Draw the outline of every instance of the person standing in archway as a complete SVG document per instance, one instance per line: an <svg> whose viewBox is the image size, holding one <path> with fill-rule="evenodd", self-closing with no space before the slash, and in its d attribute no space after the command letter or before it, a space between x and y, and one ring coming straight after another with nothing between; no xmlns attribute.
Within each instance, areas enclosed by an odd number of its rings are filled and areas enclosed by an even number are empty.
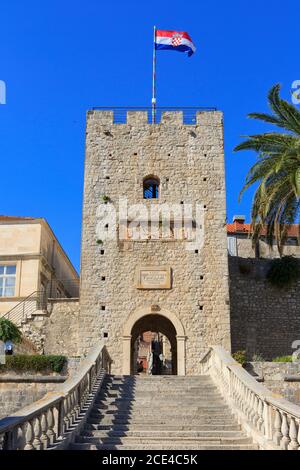
<svg viewBox="0 0 300 470"><path fill-rule="evenodd" d="M151 351L149 351L147 359L148 368L147 370L149 375L152 375L153 371L153 352Z"/></svg>

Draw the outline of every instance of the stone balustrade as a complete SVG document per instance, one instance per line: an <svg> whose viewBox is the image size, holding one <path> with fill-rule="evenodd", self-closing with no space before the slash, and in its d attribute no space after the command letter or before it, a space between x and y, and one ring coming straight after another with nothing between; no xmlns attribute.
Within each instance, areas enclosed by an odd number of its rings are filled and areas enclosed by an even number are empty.
<svg viewBox="0 0 300 470"><path fill-rule="evenodd" d="M300 406L295 405L284 399L278 398L246 372L241 365L236 362L222 347L217 346L211 348L201 361L202 374L210 374L235 415L243 428L263 450L300 450Z"/></svg>
<svg viewBox="0 0 300 470"><path fill-rule="evenodd" d="M54 392L49 392L41 399L10 416L0 420L0 450L45 450L49 448L67 448L84 424L89 411L102 384L105 374L110 372L111 360L104 344L94 347L80 365L76 374L70 378Z"/></svg>

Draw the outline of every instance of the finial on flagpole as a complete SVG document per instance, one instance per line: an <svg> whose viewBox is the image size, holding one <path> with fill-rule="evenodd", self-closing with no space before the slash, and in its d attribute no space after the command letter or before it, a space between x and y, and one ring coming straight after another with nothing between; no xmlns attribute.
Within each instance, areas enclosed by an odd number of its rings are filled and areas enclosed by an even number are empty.
<svg viewBox="0 0 300 470"><path fill-rule="evenodd" d="M156 39L156 26L154 26L154 30L153 47L153 67L152 86L152 124L155 124L156 118L156 47L155 43Z"/></svg>

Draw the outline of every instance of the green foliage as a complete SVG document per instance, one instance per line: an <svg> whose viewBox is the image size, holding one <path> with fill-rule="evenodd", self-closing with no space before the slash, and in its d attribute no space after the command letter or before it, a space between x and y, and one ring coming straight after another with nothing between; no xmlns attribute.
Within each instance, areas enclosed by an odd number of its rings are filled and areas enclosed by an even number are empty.
<svg viewBox="0 0 300 470"><path fill-rule="evenodd" d="M21 332L17 326L12 322L7 319L2 317L1 319L0 317L0 340L4 342L8 341L12 341L14 343L20 343L22 339L22 335Z"/></svg>
<svg viewBox="0 0 300 470"><path fill-rule="evenodd" d="M241 192L240 198L246 189L259 182L253 201L251 216L252 220L253 246L256 243L262 233L266 232L268 244L272 247L274 236L281 257L284 244L287 238L289 226L293 223L299 223L300 205L300 111L287 101L280 98L280 85L276 84L270 91L268 98L272 114L252 113L248 117L272 124L286 132L271 132L249 136L246 140L236 147L234 151L247 150L255 150L258 155L258 160L252 167L247 175L245 184Z"/></svg>
<svg viewBox="0 0 300 470"><path fill-rule="evenodd" d="M289 287L291 286L300 279L300 263L297 259L292 256L286 256L279 259L274 259L271 263L266 277L271 284L279 288Z"/></svg>
<svg viewBox="0 0 300 470"><path fill-rule="evenodd" d="M257 353L255 353L252 358L252 362L264 362L265 360L261 354Z"/></svg>
<svg viewBox="0 0 300 470"><path fill-rule="evenodd" d="M105 195L102 195L101 198L104 203L110 202L110 200L111 200L109 196Z"/></svg>
<svg viewBox="0 0 300 470"><path fill-rule="evenodd" d="M60 373L62 370L66 362L66 356L52 355L45 356L41 355L13 355L11 356L6 356L6 363L0 366L0 371L11 370L19 372L23 371L42 372L55 372Z"/></svg>
<svg viewBox="0 0 300 470"><path fill-rule="evenodd" d="M243 366L246 362L246 351L238 351L232 354L233 359Z"/></svg>
<svg viewBox="0 0 300 470"><path fill-rule="evenodd" d="M100 239L98 239L97 242L98 245L102 245L103 243L104 242Z"/></svg>
<svg viewBox="0 0 300 470"><path fill-rule="evenodd" d="M280 357L275 358L271 361L274 362L284 363L289 362L287 363L293 362L292 356L282 356Z"/></svg>

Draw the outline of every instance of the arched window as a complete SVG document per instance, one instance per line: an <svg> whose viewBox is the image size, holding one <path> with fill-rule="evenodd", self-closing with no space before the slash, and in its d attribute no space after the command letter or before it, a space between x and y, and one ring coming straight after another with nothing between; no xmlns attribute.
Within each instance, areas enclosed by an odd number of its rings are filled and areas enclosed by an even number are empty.
<svg viewBox="0 0 300 470"><path fill-rule="evenodd" d="M160 183L158 178L154 177L146 177L143 182L143 195L144 199L158 199L159 195L159 189Z"/></svg>

